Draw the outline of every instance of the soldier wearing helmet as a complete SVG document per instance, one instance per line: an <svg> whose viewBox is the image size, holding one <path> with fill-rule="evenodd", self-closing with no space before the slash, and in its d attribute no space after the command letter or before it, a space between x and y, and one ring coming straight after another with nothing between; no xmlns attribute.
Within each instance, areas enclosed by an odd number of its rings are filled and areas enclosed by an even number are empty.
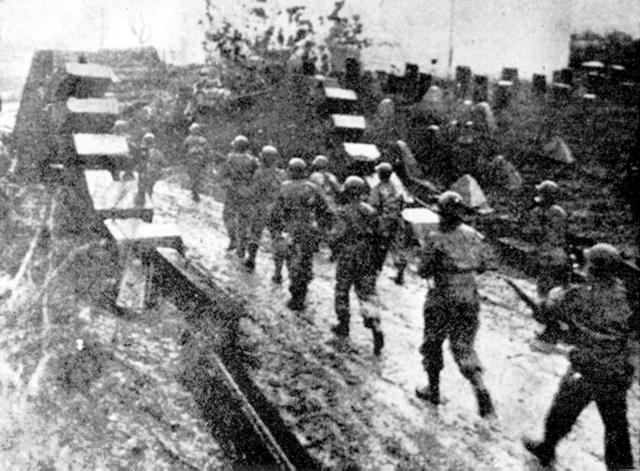
<svg viewBox="0 0 640 471"><path fill-rule="evenodd" d="M360 301L360 311L363 318L365 327L371 329L373 336L374 352L376 356L380 355L384 342L384 338L380 325L380 318L377 312L371 312L367 305L372 290L371 286L375 281L375 249L374 245L378 223L375 211L369 204L362 201L362 195L367 191L367 184L361 177L349 176L344 182L344 204L337 208L334 227L331 232L331 243L336 263L335 306L338 324L332 328L338 337L349 337L350 319L349 298L352 285Z"/></svg>
<svg viewBox="0 0 640 471"><path fill-rule="evenodd" d="M200 202L201 183L206 167L211 156L211 149L207 140L202 134L201 127L198 123L193 123L189 128L189 136L185 139L184 144L186 159L187 172L189 176L191 185L192 198L194 202Z"/></svg>
<svg viewBox="0 0 640 471"><path fill-rule="evenodd" d="M328 171L329 161L327 157L323 155L317 155L312 162L311 169L312 173L309 177L310 181L319 187L331 206L333 206L336 198L341 191L341 186L338 180L334 174Z"/></svg>
<svg viewBox="0 0 640 471"><path fill-rule="evenodd" d="M273 279L276 283L281 283L283 259L280 255L282 248L282 241L277 232L273 229L270 218L281 184L285 178L284 171L277 166L280 159L280 154L274 146L268 145L263 147L260 153L260 163L254 174L252 184L253 202L252 206L253 212L251 219L250 241L248 248L248 258L245 264L250 271L254 270L256 256L263 230L267 227L271 235L275 265L275 272Z"/></svg>
<svg viewBox="0 0 640 471"><path fill-rule="evenodd" d="M162 168L164 164L164 154L156 147L156 136L149 132L143 136L142 143L140 147L140 158L137 169L139 173L139 186L146 195L152 198L153 188L158 179L160 179Z"/></svg>
<svg viewBox="0 0 640 471"><path fill-rule="evenodd" d="M406 259L402 250L401 238L404 234L404 222L402 218L402 212L404 201L403 195L393 184L390 179L393 172L393 168L390 163L384 162L377 165L376 169L380 182L372 188L369 197L369 202L379 216L379 227L374 260L375 267L378 273L382 270L385 260L390 249L394 246L395 263L398 273L394 280L398 284L403 284L403 275L406 264Z"/></svg>
<svg viewBox="0 0 640 471"><path fill-rule="evenodd" d="M242 135L237 135L231 143L233 150L228 155L226 160L223 164L221 170L222 185L226 193L223 211L223 218L230 240L229 250L235 249L239 258L244 259L249 247L248 247L251 237L250 233L254 199L252 186L254 174L259 165L258 159L250 152L248 139Z"/></svg>
<svg viewBox="0 0 640 471"><path fill-rule="evenodd" d="M534 199L535 204L526 227L531 240L535 245L536 268L537 276L537 289L539 297L545 298L554 286L564 286L568 283L571 270L571 263L566 249L567 245L566 237L568 229L567 215L563 208L556 203L560 192L559 186L554 181L546 180L535 186L537 194ZM542 341L553 343L558 332L548 328L537 337Z"/></svg>
<svg viewBox="0 0 640 471"><path fill-rule="evenodd" d="M134 141L132 136L128 132L128 121L121 119L119 119L115 122L112 130L113 134L123 136L126 138L128 146L130 159L130 163L125 170L122 176L123 180L133 180L134 177L132 172L137 165L140 159L140 150L138 145ZM117 171L111 171L115 181L118 180L119 176Z"/></svg>
<svg viewBox="0 0 640 471"><path fill-rule="evenodd" d="M633 463L627 419L627 390L632 386L634 367L631 358L632 340L638 338L638 326L627 300L624 288L615 275L622 261L616 248L608 244L599 243L585 251L587 280L583 285L555 291L540 305L539 321L562 319L565 325L563 340L574 346L569 355L570 365L560 385L545 421L545 433L542 442L527 438L523 440L526 449L539 459L542 465L547 466L555 459L555 447L570 431L583 409L591 402L595 402L604 424L605 433L604 446L605 461L608 469L633 469Z"/></svg>
<svg viewBox="0 0 640 471"><path fill-rule="evenodd" d="M416 390L417 396L436 405L440 403L440 373L443 367L442 343L448 338L454 358L462 374L471 382L478 402L479 414L483 417L493 415L494 411L490 395L483 381L481 365L474 348L474 342L479 323L478 318L480 303L474 272L485 270L488 259L488 252L480 234L472 228L462 223L462 215L465 209L460 194L447 190L438 197L440 220L438 229L431 231L423 242L419 273L423 278L434 278L434 287L430 289L424 307L424 339L420 350L429 382L428 386Z"/></svg>
<svg viewBox="0 0 640 471"><path fill-rule="evenodd" d="M286 247L286 259L290 282L289 289L291 297L287 305L290 309L297 311L303 311L308 287L313 275L312 271L313 255L318 247L320 234L331 226L331 213L325 200L317 187L305 179L306 173L306 164L301 158L293 158L288 162L287 171L289 179L281 184L272 215L274 230L283 237Z"/></svg>

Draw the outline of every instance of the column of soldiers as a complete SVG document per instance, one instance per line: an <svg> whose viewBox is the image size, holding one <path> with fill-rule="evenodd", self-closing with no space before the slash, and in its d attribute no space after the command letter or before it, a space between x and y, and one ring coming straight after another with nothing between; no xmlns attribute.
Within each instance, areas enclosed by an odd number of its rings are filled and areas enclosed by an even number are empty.
<svg viewBox="0 0 640 471"><path fill-rule="evenodd" d="M327 169L328 160L323 155L314 159L310 173L305 161L299 158L290 159L285 173L276 167L281 158L275 146L265 146L257 159L251 154L247 137L237 136L221 170L226 191L224 218L230 241L229 250L234 249L249 271L253 271L263 230L267 228L271 237L275 269L272 281L281 284L283 265L288 269L290 299L286 305L293 311L303 311L312 274L313 258L321 242L326 241L331 249L336 266L334 305L338 323L331 329L338 338L348 338L350 329L349 294L352 286L358 298L365 327L371 330L374 354L380 356L384 343L379 314L369 303L375 292L375 283L390 248L396 254L397 281L401 282L406 260L396 240L403 232L402 199L390 183L391 165L384 163L376 167L381 182L371 190L361 177L349 176L342 186ZM570 357L571 365L561 384L547 417L543 441L524 438L524 445L544 466L554 461L556 445L570 430L582 410L593 400L597 404L605 426L605 459L609 469L624 469L632 466L626 411L626 392L632 383L633 367L630 361L631 343L638 335L638 324L629 307L625 293L614 273L622 260L617 250L608 244L598 244L585 252L587 281L577 288L568 287L569 260L566 247L566 213L556 202L559 190L555 182L545 181L537 186L536 206L531 213L535 230L532 236L537 243L539 300L535 317L547 327L541 338L551 342L563 341L575 345ZM416 389L416 396L434 405L440 404L440 374L443 368L443 343L447 338L458 368L471 384L477 399L479 415L484 418L495 417L495 411L491 396L483 380L482 367L474 347L479 321L480 299L474 275L491 268L491 261L481 235L462 222L466 209L459 194L449 190L438 197L440 225L423 240L418 275L433 281L424 306L424 339L420 351L428 381L427 386Z"/></svg>
<svg viewBox="0 0 640 471"><path fill-rule="evenodd" d="M265 228L270 234L274 264L273 283L281 284L284 265L288 268L290 299L286 305L292 310L302 312L313 273L313 257L321 243L328 243L336 265L334 306L338 323L331 329L338 338L348 338L350 329L349 291L354 287L365 327L372 331L373 354L380 355L385 342L378 312L370 302L375 295L376 280L391 250L398 272L394 280L401 285L406 262L402 197L389 180L394 168L386 162L376 167L380 183L371 189L361 177L349 176L342 185L328 170L328 157L317 155L309 169L302 158L289 159L286 172L278 168L282 156L271 144L262 148L258 159L252 155L247 137L237 136L232 143L232 150L219 165L226 194L223 217L230 241L229 250L234 250L250 273L255 270L256 255ZM629 294L617 277L622 259L617 249L608 244L597 244L585 252L586 282L578 286L569 286L570 260L567 247L567 214L557 202L561 188L547 179L536 186L535 205L529 213L530 238L536 245L538 303L533 316L546 327L537 337L547 343L565 342L574 346L569 358L570 364L547 415L543 440L523 438L524 447L545 466L554 462L557 443L570 432L580 413L592 400L596 403L605 427L605 459L608 469L630 469L633 465L627 419L626 393L632 383L634 369L631 359L631 343L638 340L640 322L629 306ZM424 337L420 352L429 384L416 390L416 396L433 405L441 404L440 375L443 368L443 343L447 338L456 363L474 389L481 418L495 417L493 402L482 376L482 366L473 345L479 324L480 299L474 275L492 267L482 236L462 221L466 210L460 195L449 190L438 197L440 224L423 239L418 274L432 282L424 306ZM150 197L165 161L151 133L144 134L140 146L127 133L127 123L119 120L113 131L126 136L134 156L132 168L116 178L127 180L136 169L140 176L139 192ZM202 178L211 148L196 123L184 143L193 199L198 201Z"/></svg>
<svg viewBox="0 0 640 471"><path fill-rule="evenodd" d="M328 171L328 157L317 155L309 168L304 160L297 158L290 159L285 173L276 166L282 160L276 148L270 145L263 147L258 158L251 155L249 141L245 136L237 136L232 143L232 150L221 164L220 173L226 194L223 212L223 217L229 240L229 250L234 250L249 271L254 271L257 252L264 228L268 229L271 239L275 270L272 279L274 283L281 284L283 267L288 267L290 298L286 306L295 312L304 310L309 285L313 276L313 258L322 243L327 243L332 253L332 260L336 262L335 308L339 324L333 329L337 336L343 338L349 336L349 291L353 285L361 302L361 311L366 327L371 329L375 354L380 355L384 342L379 318L367 303L375 293L375 280L400 229L404 229L401 218L402 198L389 182L392 166L383 163L378 169L382 183L371 191L363 179L355 176L349 177L342 186L336 177ZM402 278L406 259L398 257L401 261L398 279ZM369 204L369 200L376 205L375 209Z"/></svg>

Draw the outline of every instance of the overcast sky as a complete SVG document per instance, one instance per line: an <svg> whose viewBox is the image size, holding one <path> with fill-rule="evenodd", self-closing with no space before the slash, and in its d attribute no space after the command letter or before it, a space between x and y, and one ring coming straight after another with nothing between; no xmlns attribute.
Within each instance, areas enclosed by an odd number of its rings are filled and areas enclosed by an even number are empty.
<svg viewBox="0 0 640 471"><path fill-rule="evenodd" d="M166 60L177 62L193 62L202 58L202 29L196 24L204 11L205 0L0 0L0 76L25 74L33 50L43 48L95 49L102 45L106 47L129 47L141 45L131 28L136 24L145 26L144 41L158 48ZM454 0L457 4L478 5L508 5L509 13L515 20L510 29L519 28L531 14L539 20L546 16L545 7L561 11L570 31L581 31L588 28L600 32L618 29L640 38L640 0L555 0L556 8L548 0L522 2L514 0L510 4L500 0ZM383 7L381 11L394 10L387 16L396 18L390 23L400 35L404 28L397 26L405 23L420 32L424 21L416 23L414 7L419 4L422 12L441 9L441 0L346 0L350 10L364 12L363 17L376 6ZM306 4L317 10L322 6L329 11L334 0L267 0L271 2ZM477 26L480 35L501 24L497 22L481 30L482 25ZM490 34L510 36L513 32L496 30ZM213 0L218 4L226 2L240 3L240 0ZM568 30L564 23L559 30L563 36ZM544 36L537 35L532 41L545 41ZM372 30L381 31L379 25L370 25ZM387 19L374 17L378 23ZM392 37L395 31L386 31ZM545 28L554 28L553 23Z"/></svg>

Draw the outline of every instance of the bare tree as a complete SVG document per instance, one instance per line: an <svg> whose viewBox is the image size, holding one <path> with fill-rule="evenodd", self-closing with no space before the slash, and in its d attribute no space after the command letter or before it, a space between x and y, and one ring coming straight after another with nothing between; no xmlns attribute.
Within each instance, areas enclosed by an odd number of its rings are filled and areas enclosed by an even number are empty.
<svg viewBox="0 0 640 471"><path fill-rule="evenodd" d="M149 33L146 22L141 12L138 12L137 16L129 23L131 31L137 39L140 46L145 46L148 40Z"/></svg>

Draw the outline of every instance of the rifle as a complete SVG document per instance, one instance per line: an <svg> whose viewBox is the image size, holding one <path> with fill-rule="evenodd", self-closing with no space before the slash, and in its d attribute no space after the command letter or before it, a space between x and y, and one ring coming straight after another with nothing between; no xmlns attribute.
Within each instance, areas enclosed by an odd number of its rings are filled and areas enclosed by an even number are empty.
<svg viewBox="0 0 640 471"><path fill-rule="evenodd" d="M539 322L544 323L545 316L544 316L542 307L530 297L516 284L512 280L507 278L503 278L506 283L513 289L518 296L532 311L534 319Z"/></svg>

